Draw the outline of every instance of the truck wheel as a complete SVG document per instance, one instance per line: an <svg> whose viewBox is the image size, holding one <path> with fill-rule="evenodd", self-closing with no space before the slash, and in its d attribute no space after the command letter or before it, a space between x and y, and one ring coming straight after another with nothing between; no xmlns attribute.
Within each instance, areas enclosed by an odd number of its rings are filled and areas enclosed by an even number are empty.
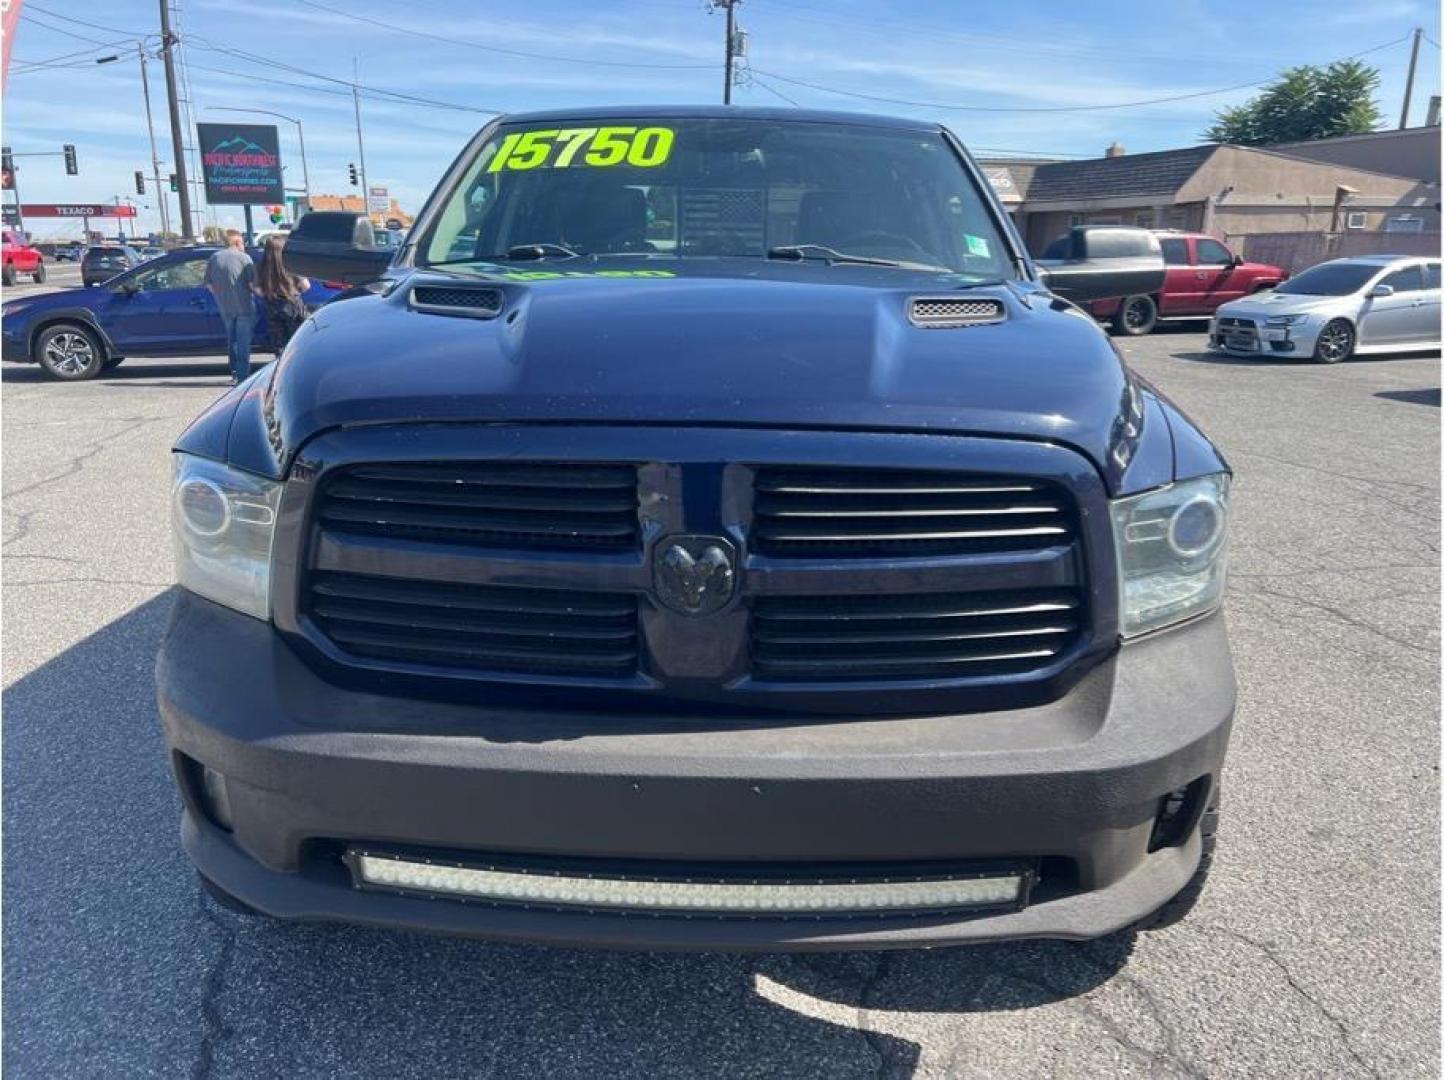
<svg viewBox="0 0 1444 1080"><path fill-rule="evenodd" d="M250 917L257 917L263 914L245 903L223 889L204 875L197 872L197 876L203 891L223 909L238 914Z"/></svg>
<svg viewBox="0 0 1444 1080"><path fill-rule="evenodd" d="M1356 344L1356 335L1352 326L1346 319L1335 319L1330 322L1320 331L1312 357L1316 362L1329 364L1341 362L1351 358Z"/></svg>
<svg viewBox="0 0 1444 1080"><path fill-rule="evenodd" d="M1162 929L1175 924L1188 914L1196 904L1206 884L1210 872L1216 845L1216 835L1220 811L1220 791L1216 786L1211 804L1202 815L1199 826L1201 849L1200 861L1194 874L1178 893L1154 912L1140 920L1134 925L1134 929L1141 931Z"/></svg>
<svg viewBox="0 0 1444 1080"><path fill-rule="evenodd" d="M0 271L0 283L8 287L13 287L17 282L18 277L17 272L13 263L8 262L3 265L3 271Z"/></svg>
<svg viewBox="0 0 1444 1080"><path fill-rule="evenodd" d="M44 263L40 261L37 265L35 270L32 275L34 283L39 284L44 283L47 277L47 271Z"/></svg>
<svg viewBox="0 0 1444 1080"><path fill-rule="evenodd" d="M1113 320L1113 328L1116 333L1128 336L1141 336L1150 333L1157 321L1157 306L1150 295L1124 297Z"/></svg>
<svg viewBox="0 0 1444 1080"><path fill-rule="evenodd" d="M71 323L62 323L48 327L41 332L36 343L36 354L41 367L54 378L66 381L79 381L94 378L102 372L105 359L104 348L94 334L84 327Z"/></svg>

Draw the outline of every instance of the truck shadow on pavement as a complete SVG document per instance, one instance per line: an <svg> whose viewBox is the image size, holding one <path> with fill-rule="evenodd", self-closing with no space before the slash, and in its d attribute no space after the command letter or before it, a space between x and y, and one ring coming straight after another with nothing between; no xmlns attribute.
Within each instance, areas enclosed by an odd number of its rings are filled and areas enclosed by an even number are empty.
<svg viewBox="0 0 1444 1080"><path fill-rule="evenodd" d="M910 1076L926 1053L952 1054L945 1014L1025 1010L1083 995L1120 973L1134 947L1131 933L1089 943L1029 942L951 950L783 955L621 953L523 947L327 925L284 925L225 912L202 894L178 840L179 801L172 788L154 703L153 662L171 604L166 593L136 608L21 678L4 693L4 1070L10 1075L378 1076L499 1075L684 1077L753 1075Z"/></svg>

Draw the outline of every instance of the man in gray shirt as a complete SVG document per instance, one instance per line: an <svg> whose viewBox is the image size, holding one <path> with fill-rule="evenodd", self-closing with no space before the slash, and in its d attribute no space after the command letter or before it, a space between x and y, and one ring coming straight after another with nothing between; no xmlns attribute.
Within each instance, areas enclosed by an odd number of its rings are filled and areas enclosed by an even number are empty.
<svg viewBox="0 0 1444 1080"><path fill-rule="evenodd" d="M225 235L227 246L211 255L206 265L205 284L215 298L225 327L228 353L233 386L249 376L251 343L256 319L254 296L256 281L255 265L244 248L244 237L238 230L228 230Z"/></svg>

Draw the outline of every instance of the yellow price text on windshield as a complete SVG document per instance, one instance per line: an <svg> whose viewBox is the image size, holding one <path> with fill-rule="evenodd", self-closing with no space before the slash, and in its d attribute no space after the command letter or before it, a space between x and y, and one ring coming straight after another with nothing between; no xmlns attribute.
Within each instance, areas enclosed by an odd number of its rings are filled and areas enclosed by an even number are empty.
<svg viewBox="0 0 1444 1080"><path fill-rule="evenodd" d="M539 168L604 167L623 165L645 168L661 166L669 159L674 141L675 130L663 127L605 126L585 128L542 129L507 134L488 166L488 172L525 171Z"/></svg>

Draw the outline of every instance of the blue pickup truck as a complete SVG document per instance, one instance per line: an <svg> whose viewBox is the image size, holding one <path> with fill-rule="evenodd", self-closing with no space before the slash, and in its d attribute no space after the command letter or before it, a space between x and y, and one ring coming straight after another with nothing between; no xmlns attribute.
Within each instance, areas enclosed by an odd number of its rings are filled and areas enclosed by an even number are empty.
<svg viewBox="0 0 1444 1080"><path fill-rule="evenodd" d="M237 911L553 943L732 949L911 947L1024 937L1087 938L1178 918L1198 895L1212 854L1235 687L1222 614L1230 472L1216 448L1178 408L1128 369L1106 334L1073 301L1150 291L1164 273L1155 238L1140 230L1080 230L1052 265L1034 263L971 157L947 129L915 120L731 107L579 110L505 116L482 129L445 175L400 249L379 248L356 215L310 214L287 241L289 266L355 286L306 322L283 357L216 402L175 444L172 501L180 586L157 666L159 708L184 806L182 841L212 896Z"/></svg>
<svg viewBox="0 0 1444 1080"><path fill-rule="evenodd" d="M132 356L163 357L215 356L226 352L224 327L215 300L203 284L206 261L216 249L210 246L181 249L134 266L94 286L16 298L3 305L3 360L38 364L51 377L70 382L94 378ZM312 311L338 294L338 284L313 279L302 299ZM270 348L267 323L259 309L253 347L261 352Z"/></svg>

